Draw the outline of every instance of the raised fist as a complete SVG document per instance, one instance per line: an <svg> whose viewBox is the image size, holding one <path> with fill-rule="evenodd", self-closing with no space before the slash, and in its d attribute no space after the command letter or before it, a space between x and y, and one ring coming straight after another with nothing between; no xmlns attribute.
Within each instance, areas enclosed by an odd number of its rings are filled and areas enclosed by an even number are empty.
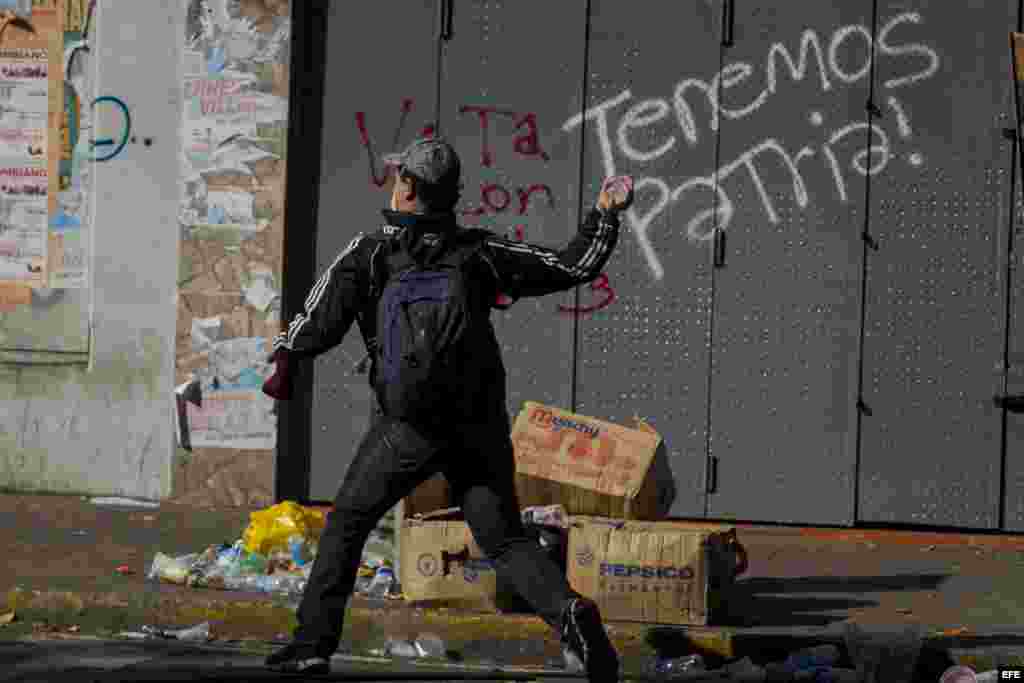
<svg viewBox="0 0 1024 683"><path fill-rule="evenodd" d="M618 212L628 209L633 201L633 192L634 184L632 176L613 176L605 179L596 206L603 211Z"/></svg>

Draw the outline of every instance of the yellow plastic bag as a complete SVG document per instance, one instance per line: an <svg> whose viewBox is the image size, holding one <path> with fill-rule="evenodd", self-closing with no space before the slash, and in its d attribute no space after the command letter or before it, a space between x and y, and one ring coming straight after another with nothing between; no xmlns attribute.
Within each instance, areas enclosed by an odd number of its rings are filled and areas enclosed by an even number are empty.
<svg viewBox="0 0 1024 683"><path fill-rule="evenodd" d="M266 509L250 513L250 523L243 535L244 546L247 551L268 555L274 551L288 550L288 539L294 535L300 535L308 541L315 542L319 537L325 525L325 516L322 511L302 506L292 501L286 501Z"/></svg>

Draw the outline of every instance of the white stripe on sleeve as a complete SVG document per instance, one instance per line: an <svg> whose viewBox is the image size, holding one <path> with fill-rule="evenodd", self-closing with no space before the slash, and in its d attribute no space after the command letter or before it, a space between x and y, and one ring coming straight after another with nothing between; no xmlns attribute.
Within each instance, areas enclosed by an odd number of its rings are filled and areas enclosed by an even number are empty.
<svg viewBox="0 0 1024 683"><path fill-rule="evenodd" d="M282 346L289 350L293 349L294 340L311 318L311 314L320 303L330 281L336 266L357 247L364 237L362 233L354 238L345 249L338 256L327 270L315 284L306 300L304 313L297 315L290 325L287 333L279 345L275 342L275 348Z"/></svg>

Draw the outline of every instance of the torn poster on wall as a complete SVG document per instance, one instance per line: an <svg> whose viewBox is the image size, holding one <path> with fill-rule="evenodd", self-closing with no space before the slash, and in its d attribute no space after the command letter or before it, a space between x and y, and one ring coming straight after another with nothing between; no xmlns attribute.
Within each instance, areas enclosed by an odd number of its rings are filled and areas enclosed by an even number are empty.
<svg viewBox="0 0 1024 683"><path fill-rule="evenodd" d="M96 30L95 3L88 0L69 0L66 4L63 63L64 67L64 108L61 126L61 152L59 166L59 192L56 203L56 212L50 216L50 243L54 252L50 258L50 287L59 289L84 288L88 286L88 236L90 228L93 191L90 141L93 137L93 110L88 104L96 100L95 65L91 62L90 41Z"/></svg>
<svg viewBox="0 0 1024 683"><path fill-rule="evenodd" d="M46 285L48 198L47 122L49 99L49 57L45 49L23 48L1 48L0 53L0 280L13 281L39 288Z"/></svg>
<svg viewBox="0 0 1024 683"><path fill-rule="evenodd" d="M183 77L182 190L178 216L183 246L179 274L181 290L192 298L181 327L191 334L179 334L176 349L176 368L181 381L192 374L202 381L203 406L188 406L192 447L271 450L277 441L273 401L259 390L272 368L264 364L266 340L279 330L279 287L284 227L284 162L287 133L290 3L262 0L240 3L229 0L187 0Z"/></svg>
<svg viewBox="0 0 1024 683"><path fill-rule="evenodd" d="M266 16L260 22L223 2L192 0L189 10L189 31L185 53L185 84L184 171L186 190L181 222L188 227L231 229L250 234L266 229L270 221L255 209L254 191L262 184L265 164L282 160L284 135L287 125L287 89L278 82L284 73L282 58L290 35L288 17Z"/></svg>
<svg viewBox="0 0 1024 683"><path fill-rule="evenodd" d="M0 280L17 282L35 287L45 286L46 266L48 246L47 224L48 220L48 183L46 168L23 165L2 165L0 169Z"/></svg>
<svg viewBox="0 0 1024 683"><path fill-rule="evenodd" d="M266 363L266 341L262 338L219 339L224 327L219 318L193 320L192 347L206 357L208 363L193 373L200 383L203 398L201 407L187 404L192 447L209 447L251 449L274 449L276 440L276 419L273 400L262 393L261 386L272 372L272 367Z"/></svg>

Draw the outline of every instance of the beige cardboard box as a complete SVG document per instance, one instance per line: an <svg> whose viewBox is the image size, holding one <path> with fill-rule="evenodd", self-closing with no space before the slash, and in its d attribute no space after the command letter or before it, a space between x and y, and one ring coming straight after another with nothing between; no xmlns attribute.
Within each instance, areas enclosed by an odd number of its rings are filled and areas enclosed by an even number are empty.
<svg viewBox="0 0 1024 683"><path fill-rule="evenodd" d="M399 577L405 599L410 602L495 611L522 611L526 606L512 588L498 579L492 562L484 554L475 541L467 524L455 517L455 510L443 510L430 514L403 520L401 527Z"/></svg>
<svg viewBox="0 0 1024 683"><path fill-rule="evenodd" d="M512 437L516 460L517 479L516 485L521 507L562 503L571 515L590 515L626 519L657 520L665 516L671 503L673 485L661 437L651 428L638 421L639 428L634 429L527 401L513 426ZM656 455L660 458L666 469L655 470Z"/></svg>
<svg viewBox="0 0 1024 683"><path fill-rule="evenodd" d="M457 503L452 499L450 487L443 474L437 474L419 486L406 498L401 503L404 517L411 518L418 515L426 515L454 507Z"/></svg>
<svg viewBox="0 0 1024 683"><path fill-rule="evenodd" d="M667 522L639 522L590 517L575 517L571 520L568 550L568 579L575 590L597 602L605 619L613 621L632 621L662 624L707 626L712 620L712 614L722 607L736 576L746 570L746 554L731 527Z"/></svg>

